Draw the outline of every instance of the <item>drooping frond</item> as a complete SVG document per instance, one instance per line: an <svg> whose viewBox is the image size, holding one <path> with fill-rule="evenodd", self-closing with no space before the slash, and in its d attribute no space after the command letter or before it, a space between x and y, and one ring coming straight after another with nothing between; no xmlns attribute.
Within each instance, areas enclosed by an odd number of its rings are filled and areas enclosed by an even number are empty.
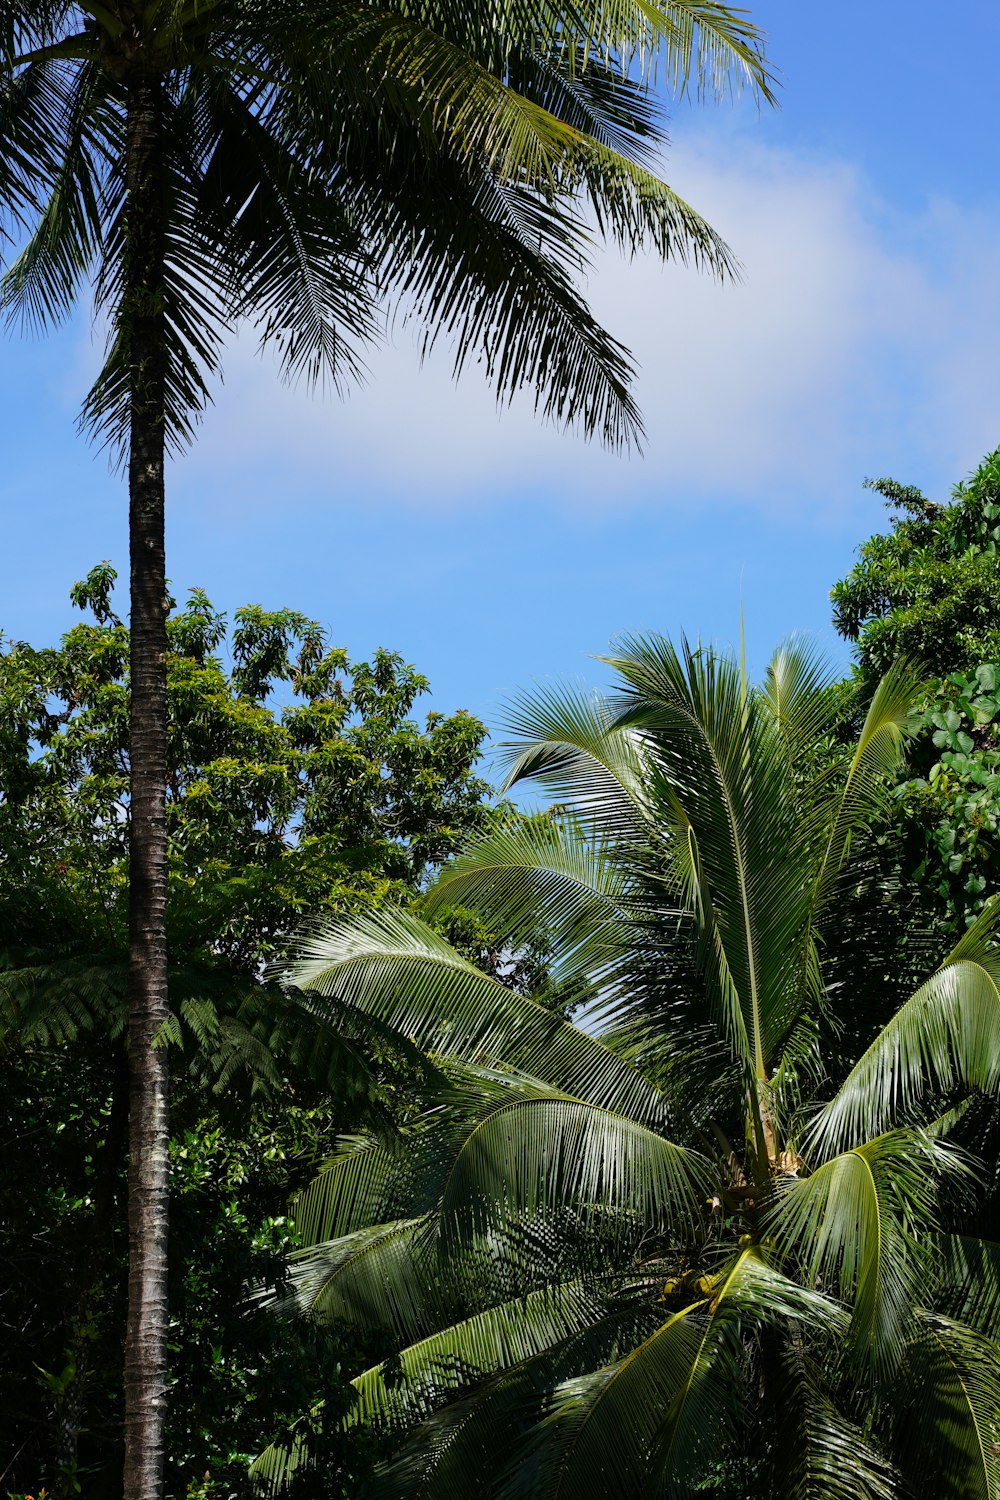
<svg viewBox="0 0 1000 1500"><path fill-rule="evenodd" d="M909 1368L905 1399L897 1406L897 1441L905 1474L916 1494L952 1495L965 1500L1000 1500L1000 1345L970 1328L941 1316L924 1312L919 1317L921 1336L908 1353Z"/></svg>
<svg viewBox="0 0 1000 1500"><path fill-rule="evenodd" d="M808 1137L810 1148L825 1151L858 1141L913 1111L926 1097L962 1088L994 1092L1000 1079L1000 951L995 944L1000 924L1000 898L993 897L959 940L940 968L905 1002L852 1069L838 1091L813 1122Z"/></svg>
<svg viewBox="0 0 1000 1500"><path fill-rule="evenodd" d="M481 1233L491 1224L502 1225L526 1217L562 1215L568 1211L598 1219L611 1213L634 1215L650 1229L678 1234L693 1230L698 1209L709 1189L709 1163L695 1153L671 1143L635 1121L529 1083L513 1081L496 1089L495 1097L456 1132L444 1164L438 1203L444 1235L466 1238Z"/></svg>
<svg viewBox="0 0 1000 1500"><path fill-rule="evenodd" d="M530 1000L513 994L455 952L444 939L410 912L389 910L360 916L327 929L305 943L290 972L297 985L346 1000L427 1049L475 1063L500 1063L528 1073L576 1097L651 1125L667 1121L664 1101L652 1086L597 1039Z"/></svg>
<svg viewBox="0 0 1000 1500"><path fill-rule="evenodd" d="M312 1246L292 1254L288 1290L267 1294L264 1300L281 1314L305 1316L321 1322L344 1322L356 1326L390 1330L399 1342L406 1344L450 1320L459 1302L455 1285L448 1286L431 1273L419 1274L420 1238L425 1228L424 1218L413 1218L365 1228L328 1243Z"/></svg>
<svg viewBox="0 0 1000 1500"><path fill-rule="evenodd" d="M716 0L621 0L583 5L537 5L528 0L500 0L490 8L488 23L455 0L422 0L402 11L421 25L438 32L477 57L495 57L501 65L507 53L536 49L562 56L569 64L583 71L591 59L649 86L661 70L677 95L693 89L699 96L718 100L746 89L772 101L774 81L763 56L764 32L742 11L718 4ZM316 13L307 0L298 13Z"/></svg>
<svg viewBox="0 0 1000 1500"><path fill-rule="evenodd" d="M900 661L888 671L877 686L860 733L847 773L832 795L828 816L829 834L816 882L816 907L819 911L836 889L854 835L859 828L873 819L887 806L891 791L891 777L901 763L907 739L916 727L916 708L922 677L912 664Z"/></svg>
<svg viewBox="0 0 1000 1500"><path fill-rule="evenodd" d="M106 196L107 161L113 145L102 127L114 118L108 78L93 63L73 68L57 61L34 65L0 101L0 131L8 131L6 151L17 156L17 176L28 178L27 164L20 155L43 132L49 137L28 179L19 190L13 181L3 182L15 163L7 162L7 174L0 159L0 184L8 188L0 193L8 212L21 197L38 198L38 212L26 242L0 282L0 307L9 319L36 333L69 316L103 240L104 220L109 209Z"/></svg>
<svg viewBox="0 0 1000 1500"><path fill-rule="evenodd" d="M764 1418L770 1429L768 1446L770 1458L764 1492L768 1500L899 1500L898 1476L890 1462L880 1453L858 1423L840 1409L830 1390L830 1384L799 1329L791 1328L777 1358L767 1363L769 1399Z"/></svg>
<svg viewBox="0 0 1000 1500"><path fill-rule="evenodd" d="M440 1406L442 1394L482 1380L483 1376L508 1369L588 1329L604 1310L595 1292L577 1283L550 1287L485 1310L439 1331L402 1351L397 1361L403 1378L381 1364L357 1377L353 1383L360 1399L352 1417L406 1426Z"/></svg>
<svg viewBox="0 0 1000 1500"><path fill-rule="evenodd" d="M606 700L592 692L564 685L554 688L537 690L516 700L507 711L508 727L518 739L499 745L500 764L506 767L504 790L530 778L548 794L569 803L580 818L600 836L627 838L643 837L643 767L640 743L634 734L613 728L614 712Z"/></svg>
<svg viewBox="0 0 1000 1500"><path fill-rule="evenodd" d="M629 953L635 936L628 916L637 896L635 885L613 853L587 837L584 828L573 819L534 820L500 830L471 843L443 872L428 895L431 908L451 905L470 906L487 919L513 951L540 933L556 955L554 973L560 983L582 978L607 990L609 971Z"/></svg>
<svg viewBox="0 0 1000 1500"><path fill-rule="evenodd" d="M963 1173L962 1164L945 1145L916 1130L897 1130L868 1142L828 1161L810 1176L789 1182L768 1218L768 1229L781 1253L799 1262L811 1280L818 1277L852 1305L852 1345L878 1368L885 1371L897 1363L913 1333L913 1319L933 1281L932 1236L937 1227L937 1181L945 1173Z"/></svg>
<svg viewBox="0 0 1000 1500"><path fill-rule="evenodd" d="M937 1309L995 1341L1000 1343L1000 1243L965 1235L942 1235L939 1242L939 1279L933 1302Z"/></svg>
<svg viewBox="0 0 1000 1500"><path fill-rule="evenodd" d="M390 1208L400 1205L409 1182L406 1153L402 1142L360 1135L342 1137L337 1143L336 1149L310 1184L292 1199L291 1212L300 1245L308 1247L346 1235L373 1223L385 1222L391 1217Z"/></svg>

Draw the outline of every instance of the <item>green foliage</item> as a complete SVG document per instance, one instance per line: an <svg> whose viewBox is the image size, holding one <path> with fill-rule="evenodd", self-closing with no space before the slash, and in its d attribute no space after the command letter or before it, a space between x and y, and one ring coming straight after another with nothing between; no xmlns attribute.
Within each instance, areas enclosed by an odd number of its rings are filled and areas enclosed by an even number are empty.
<svg viewBox="0 0 1000 1500"><path fill-rule="evenodd" d="M295 1242L283 1210L291 1189L322 1160L337 1132L409 1107L411 1092L434 1072L406 1038L382 1034L343 1005L264 982L260 972L301 918L417 901L429 872L468 832L496 822L475 769L484 729L468 714L410 716L426 680L387 651L353 665L314 622L295 611L240 610L231 631L203 594L196 590L169 621L170 1018L160 1040L170 1049L174 1093L170 1494L221 1497L244 1493L248 1458L270 1437L277 1408L289 1419L321 1399L324 1413L311 1424L301 1492L361 1494L368 1459L364 1432L345 1440L339 1420L349 1395L341 1367L357 1348L345 1332L323 1342L312 1326L291 1320L282 1329L248 1305L251 1285L283 1283ZM124 966L128 815L128 632L113 609L114 571L105 563L73 589L74 602L92 615L48 651L9 641L0 652L0 692L6 711L0 743L0 829L7 857L0 871L0 1137L17 1156L0 1193L0 1317L6 1318L4 1371L0 1376L0 1470L30 1490L45 1479L54 1494L114 1495L120 1461L120 1341L124 1320ZM438 920L502 973L501 992L545 971L539 943L508 956L478 917L451 911Z"/></svg>
<svg viewBox="0 0 1000 1500"><path fill-rule="evenodd" d="M924 924L943 936L960 933L1000 883L998 718L1000 702L1000 452L990 454L967 483L956 485L951 505L932 504L917 491L885 479L872 483L896 512L889 535L877 535L862 544L855 570L832 589L835 626L857 649L856 683L862 689L892 661L903 656L922 664L931 677L909 774L900 777L887 854L897 867L897 877L916 895Z"/></svg>
<svg viewBox="0 0 1000 1500"><path fill-rule="evenodd" d="M249 1299L252 1286L283 1286L296 1238L282 1210L292 1172L312 1154L332 1124L330 1110L281 1107L254 1113L245 1123L245 1134L208 1117L175 1132L172 1147L170 1335L172 1394L168 1418L167 1495L221 1497L248 1494L248 1463L272 1433L276 1411L288 1422L322 1399L323 1417L311 1424L307 1449L311 1483L325 1496L364 1496L372 1449L362 1433L345 1434L342 1420L354 1401L342 1368L369 1353L347 1327L319 1329L306 1321L271 1319Z"/></svg>
<svg viewBox="0 0 1000 1500"><path fill-rule="evenodd" d="M391 652L377 651L370 662L351 663L342 649L331 647L321 626L295 611L237 610L232 630L199 589L168 624L168 826L170 877L169 940L173 957L254 973L305 918L405 900L470 831L485 825L487 784L474 773L485 730L470 714L430 714L422 727L410 715L427 681ZM74 602L94 613L49 650L9 641L0 654L0 693L5 727L0 746L0 834L7 856L0 877L0 949L57 946L119 954L125 944L128 819L128 631L112 610L113 571L105 563L74 588Z"/></svg>
<svg viewBox="0 0 1000 1500"><path fill-rule="evenodd" d="M996 936L1000 906L989 906L912 999L899 989L871 1044L845 1073L839 1015L884 999L885 975L865 972L866 935L881 926L870 829L887 815L907 740L920 730L918 677L898 666L874 689L852 748L834 754L841 701L814 655L794 645L777 652L763 688L750 684L734 659L653 637L624 641L612 659L620 681L613 698L537 692L520 708L510 766L560 796L561 810L546 824L478 838L437 881L427 903L460 899L502 926L512 947L541 921L568 973L589 977L593 999L585 1031L477 973L414 913L383 913L344 920L308 940L290 974L430 1048L450 1083L391 1140L375 1134L347 1139L292 1208L306 1244L296 1257L284 1309L350 1320L391 1333L395 1357L354 1375L362 1416L394 1449L376 1472L376 1494L389 1500L473 1493L487 1500L617 1500L692 1496L882 1500L920 1493L1000 1500L995 1267L969 1216L979 1177L961 1147L963 1123L1000 1090ZM262 1453L254 1470L266 1487L295 1472L295 1435ZM975 1268L991 1276L981 1296L969 1287ZM919 1461L916 1438L902 1413L919 1409Z"/></svg>
<svg viewBox="0 0 1000 1500"><path fill-rule="evenodd" d="M1000 661L1000 449L987 457L968 482L955 486L952 505L944 506L928 501L916 490L885 479L868 481L900 515L893 516L891 533L872 537L859 548L859 561L852 572L833 588L834 622L840 634L856 645L862 671L878 676L900 657L919 661L929 673L942 677L955 670L972 671L984 661Z"/></svg>

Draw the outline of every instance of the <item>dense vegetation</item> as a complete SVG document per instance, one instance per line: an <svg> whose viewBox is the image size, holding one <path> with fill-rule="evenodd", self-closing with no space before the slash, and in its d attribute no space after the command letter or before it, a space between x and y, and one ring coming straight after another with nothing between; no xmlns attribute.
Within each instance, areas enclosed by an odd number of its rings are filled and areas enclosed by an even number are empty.
<svg viewBox="0 0 1000 1500"><path fill-rule="evenodd" d="M250 1286L280 1282L291 1241L286 1211L289 1192L334 1135L389 1105L410 1075L413 1059L291 1004L262 969L302 919L415 899L424 875L492 816L476 766L485 729L470 715L410 717L426 681L389 652L353 665L315 623L292 611L241 610L231 628L198 591L169 620L169 779L172 1113L171 1349L173 1378L167 1473L170 1494L183 1495L198 1481L211 1493L240 1492L250 1458L272 1434L276 1409L295 1416L317 1397L346 1403L340 1366L351 1331L332 1343L304 1324L282 1329L247 1306ZM114 1495L120 1486L120 1372L124 1282L123 1174L126 1120L123 1042L127 940L128 632L114 612L111 571L101 566L75 589L76 602L91 615L49 650L9 641L0 652L0 830L6 857L0 869L0 1137L7 1147L0 1215L0 1466L7 1488ZM365 1443L345 1444L327 1421L324 1479L357 1494ZM490 935L457 913L453 919L475 953Z"/></svg>
<svg viewBox="0 0 1000 1500"><path fill-rule="evenodd" d="M246 607L229 624L199 591L170 613L167 663L170 1015L159 1040L171 1067L171 1383L166 1493L222 1500L276 1485L305 1496L705 1494L726 1497L1000 1496L998 1210L1000 975L995 947L1000 703L1000 457L992 455L946 507L880 479L894 521L833 592L836 624L857 648L853 676L835 684L806 651L783 649L758 687L724 656L649 639L619 650L620 691L608 701L567 692L525 700L512 727L511 780L535 777L554 807L532 819L494 805L477 767L485 729L468 715L413 717L425 681L390 652L352 663L300 613ZM121 1494L121 1349L125 1312L125 1002L129 639L104 565L74 590L84 616L55 649L6 641L0 651L0 1027L0 1138L6 1147L0 1206L0 1473L10 1494Z"/></svg>

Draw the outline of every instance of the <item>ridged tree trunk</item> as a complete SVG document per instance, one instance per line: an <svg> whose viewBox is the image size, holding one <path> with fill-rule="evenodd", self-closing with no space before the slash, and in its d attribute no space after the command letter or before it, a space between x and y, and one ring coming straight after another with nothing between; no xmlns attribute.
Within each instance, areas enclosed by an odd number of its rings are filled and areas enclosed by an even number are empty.
<svg viewBox="0 0 1000 1500"><path fill-rule="evenodd" d="M125 1358L125 1500L159 1500L162 1494L166 1397L168 1167L167 1054L151 1044L167 1015L166 898L166 596L164 542L164 325L162 299L164 248L164 184L161 125L161 82L154 73L132 72L127 81L127 281L125 299L131 402L129 473L130 504L131 672L130 937L128 1020L130 1153L128 1187L130 1260Z"/></svg>

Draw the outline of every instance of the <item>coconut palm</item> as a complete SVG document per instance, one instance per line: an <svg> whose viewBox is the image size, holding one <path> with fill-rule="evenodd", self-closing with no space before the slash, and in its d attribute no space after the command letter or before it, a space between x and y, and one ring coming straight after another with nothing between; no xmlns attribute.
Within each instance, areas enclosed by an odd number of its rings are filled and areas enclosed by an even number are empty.
<svg viewBox="0 0 1000 1500"><path fill-rule="evenodd" d="M1000 1084L1000 907L991 903L917 991L883 1016L858 1058L847 1058L840 1021L863 1002L860 955L889 985L893 959L880 950L878 903L865 888L864 831L881 808L908 732L916 682L900 667L878 686L852 750L824 738L835 708L820 663L794 644L776 653L762 687L750 686L734 659L652 638L626 641L613 660L621 685L610 699L570 691L538 692L517 707L509 782L531 778L559 803L549 822L496 833L469 850L441 877L432 898L487 912L517 950L520 931L541 917L556 939L561 979L583 985L592 999L583 1028L503 990L408 913L380 913L311 938L292 974L297 983L366 1011L437 1055L448 1085L400 1136L344 1140L295 1208L303 1239L288 1306L321 1319L344 1319L382 1330L387 1359L357 1375L355 1418L381 1426L394 1448L380 1480L385 1497L473 1494L495 1500L598 1500L703 1494L835 1500L1000 1495L1000 1248L968 1232L977 1168L956 1138ZM300 1451L294 1431L259 1457L255 1472L273 1485L294 1471Z"/></svg>
<svg viewBox="0 0 1000 1500"><path fill-rule="evenodd" d="M663 135L647 88L659 58L675 85L719 92L741 83L770 96L758 31L745 17L709 0L539 8L506 0L485 12L436 0L417 4L232 0L5 0L0 6L0 211L11 248L0 299L13 319L44 326L67 314L87 281L109 333L106 361L84 405L84 425L109 443L129 472L131 569L131 674L130 1307L126 1345L126 1489L131 1498L157 1494L165 1386L166 1070L152 1043L167 1014L166 971L164 460L190 437L228 331L248 320L279 353L284 374L343 385L355 378L391 293L426 330L454 341L457 368L476 351L502 398L528 383L544 413L618 444L639 431L626 354L592 319L572 283L590 244L588 201L600 232L632 249L641 244L727 273L731 258L716 234L651 171L651 150Z"/></svg>

